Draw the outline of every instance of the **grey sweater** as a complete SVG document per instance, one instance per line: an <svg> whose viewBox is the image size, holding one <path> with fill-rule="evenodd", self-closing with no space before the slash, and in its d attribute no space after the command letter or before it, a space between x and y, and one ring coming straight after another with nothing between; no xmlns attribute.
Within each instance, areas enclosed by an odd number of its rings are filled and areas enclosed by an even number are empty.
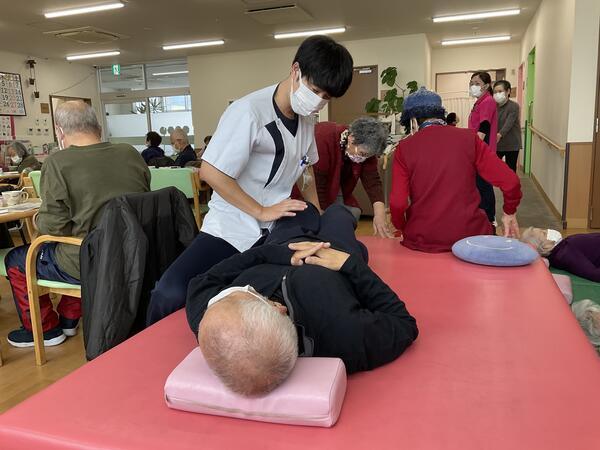
<svg viewBox="0 0 600 450"><path fill-rule="evenodd" d="M498 105L498 133L502 135L502 137L497 145L497 152L518 151L521 147L521 135L519 105L515 102L509 100L503 105Z"/></svg>

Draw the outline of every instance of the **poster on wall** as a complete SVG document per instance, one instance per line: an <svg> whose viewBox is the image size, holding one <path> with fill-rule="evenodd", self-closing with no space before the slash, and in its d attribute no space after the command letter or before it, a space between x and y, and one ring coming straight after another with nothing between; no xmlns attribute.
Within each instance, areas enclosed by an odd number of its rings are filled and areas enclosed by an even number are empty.
<svg viewBox="0 0 600 450"><path fill-rule="evenodd" d="M13 116L26 116L25 104L23 94L20 74L0 72L0 116L4 115Z"/></svg>

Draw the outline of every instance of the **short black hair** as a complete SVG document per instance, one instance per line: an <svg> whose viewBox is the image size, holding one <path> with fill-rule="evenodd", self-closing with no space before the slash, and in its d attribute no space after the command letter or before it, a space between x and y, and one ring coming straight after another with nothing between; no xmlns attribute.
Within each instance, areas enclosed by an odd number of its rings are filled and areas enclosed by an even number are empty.
<svg viewBox="0 0 600 450"><path fill-rule="evenodd" d="M209 135L205 136L205 137L203 141L205 145L209 145L208 144L211 140L212 139L212 135Z"/></svg>
<svg viewBox="0 0 600 450"><path fill-rule="evenodd" d="M151 131L146 134L146 141L150 143L150 146L154 147L158 147L162 142L162 138L158 133L154 131Z"/></svg>
<svg viewBox="0 0 600 450"><path fill-rule="evenodd" d="M503 87L505 91L510 92L511 88L511 85L509 81L505 80L499 80L494 83L494 88L497 86L501 86Z"/></svg>
<svg viewBox="0 0 600 450"><path fill-rule="evenodd" d="M471 77L471 81L474 77L478 77L486 84L488 84L488 89L487 89L490 94L493 93L491 77L488 72L483 71L479 71L474 73Z"/></svg>
<svg viewBox="0 0 600 450"><path fill-rule="evenodd" d="M455 123L457 121L457 117L456 113L452 112L446 116L446 123L449 124Z"/></svg>
<svg viewBox="0 0 600 450"><path fill-rule="evenodd" d="M308 81L326 92L332 97L339 97L343 96L349 87L352 81L353 71L353 61L352 57L346 48L329 37L321 35L317 35L308 38L300 45L294 58L293 63L298 62L303 77L306 77Z"/></svg>

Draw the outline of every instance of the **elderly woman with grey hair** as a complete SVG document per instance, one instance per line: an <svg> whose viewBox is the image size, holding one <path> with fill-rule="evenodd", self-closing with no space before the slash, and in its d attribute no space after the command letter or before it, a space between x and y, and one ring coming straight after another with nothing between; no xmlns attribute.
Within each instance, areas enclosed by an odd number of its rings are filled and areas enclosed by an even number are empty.
<svg viewBox="0 0 600 450"><path fill-rule="evenodd" d="M600 233L578 234L563 238L559 232L555 230L530 227L522 233L521 241L531 245L542 256L548 258L550 265L555 268L567 271L577 276L596 282L600 282Z"/></svg>
<svg viewBox="0 0 600 450"><path fill-rule="evenodd" d="M359 117L348 126L330 122L320 122L315 125L315 138L320 159L313 166L318 196L321 208L325 209L335 203L343 203L358 217L361 211L353 192L360 179L373 206L374 215L373 222L374 234L389 238L394 237L386 220L383 186L378 169L378 158L383 152L386 146L388 136L388 132L384 124L372 117ZM299 189L294 189L294 198L302 198Z"/></svg>
<svg viewBox="0 0 600 450"><path fill-rule="evenodd" d="M16 165L19 173L23 172L28 173L32 171L41 169L41 164L34 155L30 154L24 144L18 141L14 141L7 147L7 155L10 157L12 165Z"/></svg>

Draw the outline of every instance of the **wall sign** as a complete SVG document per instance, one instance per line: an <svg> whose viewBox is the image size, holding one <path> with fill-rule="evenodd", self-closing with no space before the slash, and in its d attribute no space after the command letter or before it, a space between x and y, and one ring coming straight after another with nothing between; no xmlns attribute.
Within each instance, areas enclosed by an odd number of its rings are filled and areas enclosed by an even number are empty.
<svg viewBox="0 0 600 450"><path fill-rule="evenodd" d="M21 116L26 116L26 112L22 88L21 82L21 78L20 74L0 72L0 115Z"/></svg>

